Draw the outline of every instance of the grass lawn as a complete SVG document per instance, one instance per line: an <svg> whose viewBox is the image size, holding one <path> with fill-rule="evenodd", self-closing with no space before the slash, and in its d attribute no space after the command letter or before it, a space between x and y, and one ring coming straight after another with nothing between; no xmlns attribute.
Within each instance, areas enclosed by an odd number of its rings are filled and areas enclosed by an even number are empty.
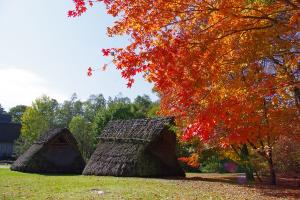
<svg viewBox="0 0 300 200"><path fill-rule="evenodd" d="M101 177L92 176L70 175L49 175L33 174L13 172L6 167L1 166L0 169L0 200L9 199L9 200L26 199L26 200L35 199L39 200L44 199L51 200L64 199L147 199L151 200L158 199L184 199L188 200L193 199L233 199L237 200L242 199L295 199L300 198L300 188L292 187L279 187L251 185L242 184L243 180L239 174L187 174L187 178L183 179L159 179L137 178Z"/></svg>

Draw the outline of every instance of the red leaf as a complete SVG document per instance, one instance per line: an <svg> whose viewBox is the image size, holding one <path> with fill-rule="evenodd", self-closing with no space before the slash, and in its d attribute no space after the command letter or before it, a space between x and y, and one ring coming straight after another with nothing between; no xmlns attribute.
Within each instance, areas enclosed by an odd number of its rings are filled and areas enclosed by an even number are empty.
<svg viewBox="0 0 300 200"><path fill-rule="evenodd" d="M91 67L89 67L88 70L87 74L88 76L92 76L92 71L93 71Z"/></svg>
<svg viewBox="0 0 300 200"><path fill-rule="evenodd" d="M109 56L110 52L110 49L102 49L103 56Z"/></svg>
<svg viewBox="0 0 300 200"><path fill-rule="evenodd" d="M77 13L75 11L71 10L69 11L68 12L68 17L76 17L77 15Z"/></svg>

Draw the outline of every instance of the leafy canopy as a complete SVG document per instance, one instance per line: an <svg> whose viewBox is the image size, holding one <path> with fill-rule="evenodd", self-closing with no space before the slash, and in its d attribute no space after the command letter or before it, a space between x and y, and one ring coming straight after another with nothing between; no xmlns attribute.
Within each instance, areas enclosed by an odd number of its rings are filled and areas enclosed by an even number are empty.
<svg viewBox="0 0 300 200"><path fill-rule="evenodd" d="M162 99L162 107L164 114L176 116L182 126L187 128L183 139L189 139L196 136L205 141L213 139L218 141L221 145L226 146L230 144L250 142L254 145L259 138L270 146L279 134L290 134L299 136L299 123L300 101L299 83L300 73L299 65L300 53L300 2L296 0L283 1L279 0L176 0L148 0L144 1L136 0L98 0L106 5L107 12L116 18L114 25L108 28L108 36L127 35L131 37L130 44L124 48L111 48L102 50L104 56L113 56L114 63L121 72L123 77L128 80L128 87L132 86L136 73L143 73L148 81L153 82ZM85 12L88 6L93 6L94 1L74 0L76 6L75 10L69 11L69 16L73 17L78 16Z"/></svg>

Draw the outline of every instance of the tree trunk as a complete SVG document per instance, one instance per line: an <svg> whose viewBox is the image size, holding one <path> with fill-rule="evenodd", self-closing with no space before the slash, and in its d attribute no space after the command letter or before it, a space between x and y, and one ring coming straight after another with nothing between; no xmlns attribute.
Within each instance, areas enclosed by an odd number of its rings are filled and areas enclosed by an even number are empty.
<svg viewBox="0 0 300 200"><path fill-rule="evenodd" d="M259 155L260 155L265 159L267 160L269 167L270 174L271 178L271 183L272 185L276 185L277 184L276 181L276 175L274 167L273 159L272 154L272 147L269 146L266 152L265 150L263 151L258 151ZM250 145L251 145L254 150L258 150L258 149L254 144L249 141L248 141ZM263 147L263 144L262 145Z"/></svg>
<svg viewBox="0 0 300 200"><path fill-rule="evenodd" d="M276 175L273 162L272 157L270 157L268 161L270 173L271 179L271 183L272 185L276 185L277 183L276 179Z"/></svg>
<svg viewBox="0 0 300 200"><path fill-rule="evenodd" d="M269 169L271 178L271 183L272 185L276 185L277 184L276 179L276 175L274 167L273 159L272 154L272 150L273 149L269 148L267 153L266 154L268 157L267 161L268 160Z"/></svg>
<svg viewBox="0 0 300 200"><path fill-rule="evenodd" d="M254 172L252 166L245 166L245 172L247 181L250 182L255 181L254 175L253 174Z"/></svg>
<svg viewBox="0 0 300 200"><path fill-rule="evenodd" d="M249 153L246 143L245 145L244 143L241 149L241 157L243 165L243 167L245 171L247 181L254 181L255 179L253 174L254 172L253 167L250 162Z"/></svg>

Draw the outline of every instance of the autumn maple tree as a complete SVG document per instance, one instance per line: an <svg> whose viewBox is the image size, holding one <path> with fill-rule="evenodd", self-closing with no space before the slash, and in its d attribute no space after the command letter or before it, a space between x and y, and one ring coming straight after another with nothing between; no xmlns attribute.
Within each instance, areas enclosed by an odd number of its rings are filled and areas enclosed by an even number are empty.
<svg viewBox="0 0 300 200"><path fill-rule="evenodd" d="M284 134L299 139L300 85L300 0L144 0L98 0L92 1L74 0L76 7L68 13L70 17L79 16L97 1L106 4L107 13L117 18L113 26L108 28L108 36L127 35L131 37L130 44L124 48L114 47L102 50L104 56L111 56L116 67L127 81L130 88L133 83L135 75L142 72L146 79L155 84L155 89L161 96L161 106L163 114L176 116L179 125L186 129L182 140L188 140L194 137L198 137L204 142L217 141L220 146L224 147L248 145L268 161L273 184L276 183L272 157L272 146L280 135Z"/></svg>

